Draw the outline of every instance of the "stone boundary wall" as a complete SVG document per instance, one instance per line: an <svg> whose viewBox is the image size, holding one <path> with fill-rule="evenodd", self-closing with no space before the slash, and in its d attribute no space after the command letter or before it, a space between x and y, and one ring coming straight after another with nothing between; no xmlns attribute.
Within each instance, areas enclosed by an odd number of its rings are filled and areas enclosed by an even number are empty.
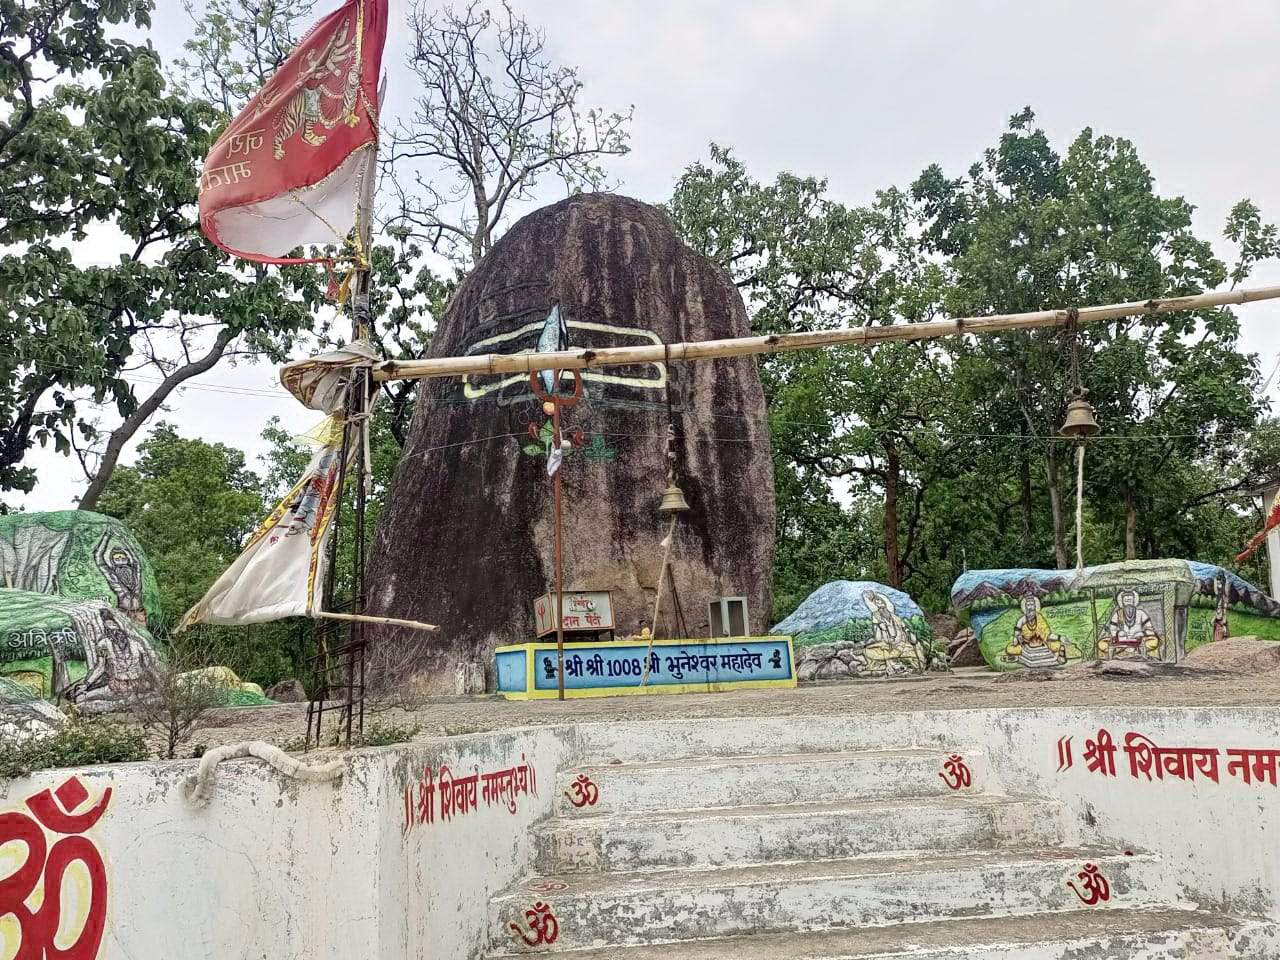
<svg viewBox="0 0 1280 960"><path fill-rule="evenodd" d="M177 945L188 960L365 958L450 960L476 957L488 934L488 899L527 870L532 854L530 826L550 813L559 793L558 779L580 763L632 762L733 752L758 754L924 747L984 755L992 790L1058 799L1066 842L1158 853L1186 901L1280 919L1280 859L1274 855L1274 838L1280 834L1280 787L1269 781L1280 746L1274 708L1058 708L936 711L867 717L753 718L559 725L479 734L357 752L338 785L295 781L254 760L231 761L219 768L215 793L207 808L193 808L184 798L180 781L195 769L195 760L50 771L0 785L0 855L15 858L14 831L39 830L48 854L39 882L61 882L64 930L103 928L97 957L150 959ZM69 837L82 857L59 869L55 852ZM0 947L15 928L10 916L0 923Z"/></svg>

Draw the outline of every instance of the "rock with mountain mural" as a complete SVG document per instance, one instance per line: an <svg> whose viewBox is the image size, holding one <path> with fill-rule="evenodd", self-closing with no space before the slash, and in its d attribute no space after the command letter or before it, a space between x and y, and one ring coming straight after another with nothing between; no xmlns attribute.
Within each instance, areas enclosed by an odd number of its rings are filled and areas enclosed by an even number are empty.
<svg viewBox="0 0 1280 960"><path fill-rule="evenodd" d="M1215 565L1179 559L1148 559L1106 564L1072 571L1027 569L967 570L952 588L952 606L966 615L986 663L996 670L1012 671L1025 667L1051 669L1084 661L1130 659L1176 663L1199 646L1243 634L1280 640L1280 603L1231 571Z"/></svg>
<svg viewBox="0 0 1280 960"><path fill-rule="evenodd" d="M672 552L675 592L690 635L707 636L709 600L746 596L750 630L760 632L770 611L775 505L764 399L754 358L735 358L686 364L649 363L583 371L581 400L562 409L565 429L574 444L562 460L565 589L611 591L617 636L632 634L652 618L667 524L657 511L666 484L668 427L675 429L675 479L692 509L679 517ZM533 639L535 599L553 587L554 514L548 468L562 459L550 448L548 418L527 374L497 374L424 381L407 444L379 524L368 575L369 613L437 622L438 636L379 626L378 643L417 646L406 667L450 676L457 661L487 656L494 645ZM669 219L659 208L609 194L587 194L539 210L513 225L456 292L431 342L431 357L650 344L742 336L750 332L742 299L723 269L681 244ZM564 372L558 389L573 393L574 375ZM539 379L539 391L557 385L549 373Z"/></svg>
<svg viewBox="0 0 1280 960"><path fill-rule="evenodd" d="M771 634L793 636L798 680L814 680L921 674L930 669L946 670L947 654L935 642L923 611L908 594L874 581L830 581L811 593L792 614L772 628Z"/></svg>

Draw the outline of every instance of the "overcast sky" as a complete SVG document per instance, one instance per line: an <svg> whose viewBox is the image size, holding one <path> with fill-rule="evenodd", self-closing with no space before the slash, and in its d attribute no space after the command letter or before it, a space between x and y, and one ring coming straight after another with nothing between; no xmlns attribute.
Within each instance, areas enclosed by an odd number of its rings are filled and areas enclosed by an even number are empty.
<svg viewBox="0 0 1280 960"><path fill-rule="evenodd" d="M650 202L665 201L680 170L706 154L708 141L732 146L756 179L768 180L781 171L828 177L833 198L852 204L868 202L877 188L907 184L927 165L937 161L950 176L961 173L997 140L1010 116L1028 104L1060 150L1084 127L1131 139L1156 176L1160 193L1185 196L1197 209L1197 228L1203 236L1218 238L1231 205L1243 196L1258 202L1266 218L1280 220L1280 132L1273 120L1280 97L1280 65L1273 47L1280 30L1280 2L1100 1L1040 3L783 0L706 0L662 4L641 0L512 0L518 12L545 28L553 60L580 67L587 103L613 109L635 104L631 154L611 165L622 192ZM262 426L274 414L299 433L317 418L278 388L275 369L262 365L217 368L171 403L164 415L185 434L242 447L256 465ZM70 507L83 486L73 462L51 454L36 454L40 482L32 495L16 500L30 510ZM1264 377L1280 353L1280 303L1241 308L1245 348L1260 354ZM392 30L388 47L389 111L401 109L412 95L412 75L405 70L407 0L392 0ZM178 0L160 0L152 42L170 57L190 30ZM1250 282L1280 284L1280 265L1270 265ZM338 0L318 0L320 12L336 6ZM1219 254L1229 259L1233 251L1220 241Z"/></svg>

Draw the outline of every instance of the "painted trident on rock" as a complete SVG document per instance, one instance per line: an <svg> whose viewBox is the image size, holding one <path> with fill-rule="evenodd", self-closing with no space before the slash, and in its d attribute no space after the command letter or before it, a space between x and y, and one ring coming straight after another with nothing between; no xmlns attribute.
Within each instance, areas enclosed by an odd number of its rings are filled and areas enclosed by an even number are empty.
<svg viewBox="0 0 1280 960"><path fill-rule="evenodd" d="M561 469L566 449L571 445L562 435L561 408L575 405L583 394L583 381L577 369L571 371L574 385L572 394L559 393L562 371L556 370L529 373L532 392L542 403L543 412L552 418L552 444L548 454L547 472L553 481L554 513L557 670L558 699L564 700L563 573L563 526ZM539 344L539 350L543 350L543 341L548 339L550 331L554 332L558 342L567 335L557 304L547 318L547 327ZM530 423L528 432L535 441L539 440L539 432ZM574 432L574 443L582 444L582 432L580 428Z"/></svg>

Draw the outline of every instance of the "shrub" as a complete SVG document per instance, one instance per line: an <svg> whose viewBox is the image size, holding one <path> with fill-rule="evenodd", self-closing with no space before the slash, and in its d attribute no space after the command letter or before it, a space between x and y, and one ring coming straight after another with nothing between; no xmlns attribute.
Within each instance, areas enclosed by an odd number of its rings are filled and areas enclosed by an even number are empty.
<svg viewBox="0 0 1280 960"><path fill-rule="evenodd" d="M57 734L39 739L0 743L0 778L10 779L28 776L35 771L53 768L136 761L148 759L149 753L144 737L136 730L108 720L73 717Z"/></svg>
<svg viewBox="0 0 1280 960"><path fill-rule="evenodd" d="M384 746L410 741L421 732L421 727L417 725L400 727L393 724L385 725L378 723L374 723L365 729L364 733L353 746L371 747Z"/></svg>

